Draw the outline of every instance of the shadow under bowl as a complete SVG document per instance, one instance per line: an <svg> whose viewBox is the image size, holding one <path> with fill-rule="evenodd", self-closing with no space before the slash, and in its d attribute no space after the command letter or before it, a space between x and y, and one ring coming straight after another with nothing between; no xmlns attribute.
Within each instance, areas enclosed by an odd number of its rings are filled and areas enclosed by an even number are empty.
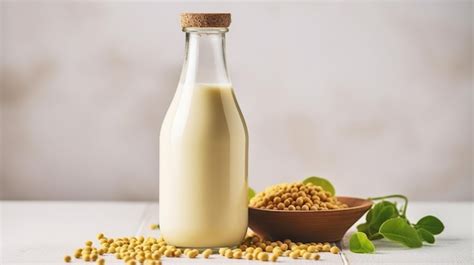
<svg viewBox="0 0 474 265"><path fill-rule="evenodd" d="M333 242L341 240L348 229L364 215L372 206L372 201L360 198L337 196L338 200L348 205L348 208L332 210L316 211L288 211L260 209L249 207L249 227L257 234L266 239L274 241L279 240L290 239L296 242Z"/></svg>

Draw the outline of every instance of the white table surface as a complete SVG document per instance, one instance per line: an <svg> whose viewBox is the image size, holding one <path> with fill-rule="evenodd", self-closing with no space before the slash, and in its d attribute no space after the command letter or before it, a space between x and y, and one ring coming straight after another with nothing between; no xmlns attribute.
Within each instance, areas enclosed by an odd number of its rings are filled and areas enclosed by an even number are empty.
<svg viewBox="0 0 474 265"><path fill-rule="evenodd" d="M149 225L158 221L158 205L153 203L101 202L53 202L31 201L0 201L1 243L0 264L4 265L19 264L25 265L32 264L65 264L62 260L66 254L72 255L74 249L82 246L86 240L95 239L97 233L101 232L111 237L117 237L141 235L148 236L159 236L158 230L150 230ZM347 234L342 243L343 250L340 255L322 253L320 261L292 260L285 258L279 259L278 264L400 264L408 263L415 264L474 264L473 235L474 231L473 220L473 202L432 202L428 203L420 202L413 202L408 206L408 216L414 221L427 214L432 214L441 218L446 227L445 231L436 238L436 244L417 249L409 249L381 240L375 243L377 250L377 254L358 254L352 253L347 249L348 243ZM163 264L221 264L225 263L254 264L272 264L253 261L241 260L230 260L214 255L212 259L206 260L200 258L192 260L186 258L172 259L163 259ZM108 257L105 264L124 264L113 257ZM73 264L96 264L81 262L73 258ZM353 227L348 234L354 231Z"/></svg>

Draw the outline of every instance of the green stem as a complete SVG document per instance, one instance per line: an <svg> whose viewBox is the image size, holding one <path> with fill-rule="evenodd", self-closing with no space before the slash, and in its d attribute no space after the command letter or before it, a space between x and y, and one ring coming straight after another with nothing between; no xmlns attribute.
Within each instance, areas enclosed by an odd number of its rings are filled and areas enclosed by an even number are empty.
<svg viewBox="0 0 474 265"><path fill-rule="evenodd" d="M402 212L402 217L404 217L406 216L406 212L408 203L408 198L406 196L399 194L392 194L394 195L390 195L378 197L371 197L367 199L372 200L382 200L390 198L399 198L404 200L404 204Z"/></svg>

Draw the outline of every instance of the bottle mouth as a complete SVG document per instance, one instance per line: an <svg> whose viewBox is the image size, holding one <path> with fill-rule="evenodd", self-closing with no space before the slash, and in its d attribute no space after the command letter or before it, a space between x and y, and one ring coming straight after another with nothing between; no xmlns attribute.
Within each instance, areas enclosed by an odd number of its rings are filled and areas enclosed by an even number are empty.
<svg viewBox="0 0 474 265"><path fill-rule="evenodd" d="M192 33L190 32L207 33L225 33L229 31L230 30L226 27L183 27L182 30L183 32L187 32Z"/></svg>

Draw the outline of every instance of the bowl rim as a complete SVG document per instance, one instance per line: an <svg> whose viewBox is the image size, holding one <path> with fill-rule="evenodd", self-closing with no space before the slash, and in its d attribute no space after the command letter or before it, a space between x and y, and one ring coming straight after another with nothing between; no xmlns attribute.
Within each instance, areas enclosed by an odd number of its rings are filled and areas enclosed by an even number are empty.
<svg viewBox="0 0 474 265"><path fill-rule="evenodd" d="M324 210L316 210L318 211L310 210L300 210L294 211L286 210L282 210L264 209L248 206L249 209L259 211L278 213L298 213L305 214L326 213L335 213L340 212L357 210L362 209L369 208L373 205L373 201L368 199L358 197L344 196L336 196L337 199L343 198L344 199L355 199L363 201L364 202L360 205L353 207L344 208L340 209Z"/></svg>

